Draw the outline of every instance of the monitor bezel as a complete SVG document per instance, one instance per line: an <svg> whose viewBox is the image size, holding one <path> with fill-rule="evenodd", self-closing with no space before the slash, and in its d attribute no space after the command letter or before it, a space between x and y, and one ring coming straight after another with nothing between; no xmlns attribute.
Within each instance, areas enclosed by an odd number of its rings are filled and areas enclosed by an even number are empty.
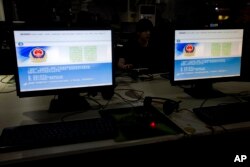
<svg viewBox="0 0 250 167"><path fill-rule="evenodd" d="M244 39L244 30L243 26L239 25L235 26L231 26L215 27L197 27L191 26L183 27L176 27L172 28L172 38L171 36L172 41L170 61L171 61L170 81L171 85L175 86L176 85L187 85L198 84L209 83L222 82L233 81L237 81L241 80L242 76L242 59L243 55ZM228 30L231 29L239 29L243 30L243 34L242 41L243 39L242 49L240 73L239 76L231 76L206 78L187 79L183 80L176 80L174 79L175 75L175 31L182 30Z"/></svg>
<svg viewBox="0 0 250 167"><path fill-rule="evenodd" d="M21 27L13 27L12 30L12 34L11 32L12 38L11 53L14 55L15 59L15 72L14 72L16 83L16 91L18 96L21 97L26 97L43 96L50 95L73 94L86 93L95 94L99 92L102 92L113 91L115 86L115 75L114 68L115 70L114 53L114 46L113 33L113 29L110 27L86 27L88 28L82 27L29 27L23 26ZM26 91L24 92L20 90L19 76L18 71L18 65L17 63L15 43L14 36L14 31L71 31L78 30L88 31L95 30L106 30L111 31L111 43L112 69L112 80L111 85L92 86L86 87L67 88L59 89L42 90Z"/></svg>

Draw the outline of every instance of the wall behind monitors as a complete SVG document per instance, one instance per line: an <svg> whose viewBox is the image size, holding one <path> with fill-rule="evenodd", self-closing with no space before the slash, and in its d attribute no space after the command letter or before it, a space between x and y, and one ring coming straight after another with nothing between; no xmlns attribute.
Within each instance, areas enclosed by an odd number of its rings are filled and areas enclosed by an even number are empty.
<svg viewBox="0 0 250 167"><path fill-rule="evenodd" d="M65 22L69 20L68 15L69 14L70 2L69 0L61 1L63 0L45 0L41 1L25 0L26 1L20 0L3 0L4 12L6 21L9 22L23 21L32 25L39 25L39 26L43 25L45 26L52 23L58 22L60 21Z"/></svg>
<svg viewBox="0 0 250 167"><path fill-rule="evenodd" d="M8 24L4 21L0 21L0 75L9 75L14 74L15 64L15 60L12 56L10 52L10 42L11 44L10 35L10 28L9 24Z"/></svg>

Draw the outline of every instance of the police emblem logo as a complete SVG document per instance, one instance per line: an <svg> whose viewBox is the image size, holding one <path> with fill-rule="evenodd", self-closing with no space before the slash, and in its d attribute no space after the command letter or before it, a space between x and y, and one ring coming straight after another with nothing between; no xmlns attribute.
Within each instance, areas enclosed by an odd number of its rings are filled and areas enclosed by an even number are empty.
<svg viewBox="0 0 250 167"><path fill-rule="evenodd" d="M30 53L30 57L31 61L36 62L45 62L46 60L46 52L41 48L34 48Z"/></svg>
<svg viewBox="0 0 250 167"><path fill-rule="evenodd" d="M194 56L195 51L195 47L191 44L187 44L184 49L184 55L187 56Z"/></svg>

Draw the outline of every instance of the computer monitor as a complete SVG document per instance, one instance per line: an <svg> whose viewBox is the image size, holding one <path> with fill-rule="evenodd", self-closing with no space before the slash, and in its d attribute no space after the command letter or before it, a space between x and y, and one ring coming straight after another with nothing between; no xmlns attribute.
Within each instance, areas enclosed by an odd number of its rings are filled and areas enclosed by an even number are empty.
<svg viewBox="0 0 250 167"><path fill-rule="evenodd" d="M174 29L174 40L173 65L171 77L171 82L173 85L182 84L187 84L191 85L191 88L185 88L184 91L192 96L196 98L206 98L219 97L223 95L223 94L215 90L212 85L214 82L235 80L241 78L241 62L242 58L243 38L243 29L239 28L223 28L218 28L194 29Z"/></svg>
<svg viewBox="0 0 250 167"><path fill-rule="evenodd" d="M113 68L112 29L76 29L72 28L62 29L43 29L21 28L13 30L14 47L13 52L16 58L16 76L17 94L21 97L47 95L59 95L57 99L53 99L50 105L50 110L71 110L89 107L83 96L80 96L82 92L88 93L101 92L104 98L111 98L114 84Z"/></svg>

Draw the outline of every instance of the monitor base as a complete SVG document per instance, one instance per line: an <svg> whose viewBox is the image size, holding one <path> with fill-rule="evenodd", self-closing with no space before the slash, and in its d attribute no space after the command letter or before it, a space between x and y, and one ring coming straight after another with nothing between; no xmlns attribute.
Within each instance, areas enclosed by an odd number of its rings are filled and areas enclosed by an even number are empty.
<svg viewBox="0 0 250 167"><path fill-rule="evenodd" d="M56 99L52 99L50 103L49 112L53 113L60 112L69 112L84 111L90 109L90 105L85 98L85 97L78 95L58 95L58 98Z"/></svg>
<svg viewBox="0 0 250 167"><path fill-rule="evenodd" d="M225 94L219 91L214 89L212 85L213 84L206 84L202 83L204 84L197 84L193 86L195 87L190 88L186 88L185 87L184 92L188 94L194 98L198 99L215 98L224 97L225 95Z"/></svg>

